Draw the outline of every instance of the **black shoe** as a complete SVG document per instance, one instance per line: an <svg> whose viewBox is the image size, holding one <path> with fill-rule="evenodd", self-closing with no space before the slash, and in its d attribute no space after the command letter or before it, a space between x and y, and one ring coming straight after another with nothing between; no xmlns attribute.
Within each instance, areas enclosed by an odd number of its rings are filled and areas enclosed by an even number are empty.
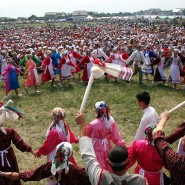
<svg viewBox="0 0 185 185"><path fill-rule="evenodd" d="M143 82L139 82L139 85L144 85L144 83Z"/></svg>
<svg viewBox="0 0 185 185"><path fill-rule="evenodd" d="M28 87L26 87L24 88L27 94L29 94L28 91Z"/></svg>

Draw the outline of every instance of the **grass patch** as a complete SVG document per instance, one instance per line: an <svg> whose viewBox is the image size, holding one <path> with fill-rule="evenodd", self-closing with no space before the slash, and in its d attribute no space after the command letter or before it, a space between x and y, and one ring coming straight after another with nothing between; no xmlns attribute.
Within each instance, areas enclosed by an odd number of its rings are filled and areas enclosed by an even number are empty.
<svg viewBox="0 0 185 185"><path fill-rule="evenodd" d="M151 105L156 109L159 115L162 111L169 110L179 103L185 100L185 92L181 90L175 90L170 87L167 87L162 84L151 84L151 81L143 81L147 85L139 86L138 83L138 76L136 75L129 84L121 80L118 84L112 80L108 84L103 78L96 80L93 84L84 112L87 124L95 118L94 107L95 102L103 100L109 104L113 116L117 123L122 136L128 145L133 141L138 126L143 113L136 104L136 100L135 97L137 93L145 90L149 92L151 96ZM56 86L52 88L50 87L50 83L46 83L39 89L41 94L30 94L35 91L33 88L29 89L30 95L27 96L22 85L24 80L21 76L19 79L21 87L19 92L25 94L21 97L16 97L12 91L10 98L14 101L14 105L25 112L25 119L21 119L20 121L13 123L8 122L3 125L6 127L12 127L18 132L27 143L31 145L33 149L37 150L45 140L46 131L51 122L51 110L55 107L61 107L65 109L67 113L66 121L71 127L74 132L78 135L78 129L75 123L75 115L79 110L86 87L81 84L79 79L74 79L72 87L66 83L63 88ZM22 153L16 149L15 151L19 165L21 171L33 169L46 161L46 157L41 157L40 159L36 159L30 154ZM172 114L165 132L168 134L174 130L184 119L184 114L185 108L180 109ZM75 158L80 165L83 165L80 157L78 145L74 145L74 154ZM42 185L46 184L46 180L38 182L28 182L22 184L29 185ZM3 84L1 84L1 95L3 101ZM174 150L176 150L177 142L173 146Z"/></svg>

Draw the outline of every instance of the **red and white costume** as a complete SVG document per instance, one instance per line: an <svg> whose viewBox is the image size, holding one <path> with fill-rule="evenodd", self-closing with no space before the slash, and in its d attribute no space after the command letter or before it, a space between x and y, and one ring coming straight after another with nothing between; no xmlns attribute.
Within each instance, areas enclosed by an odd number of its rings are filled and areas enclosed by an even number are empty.
<svg viewBox="0 0 185 185"><path fill-rule="evenodd" d="M51 58L48 56L48 57L44 59L42 63L42 67L43 67L45 68L43 74L42 72L41 81L44 82L55 79L56 76L55 76L53 68L55 66L53 66Z"/></svg>
<svg viewBox="0 0 185 185"><path fill-rule="evenodd" d="M66 79L70 77L71 75L71 66L75 67L76 70L76 66L70 61L68 57L62 57L62 59L61 59L58 67L60 70L60 80L62 78L66 78Z"/></svg>
<svg viewBox="0 0 185 185"><path fill-rule="evenodd" d="M56 153L56 146L62 142L77 143L78 141L74 134L71 130L69 126L70 125L65 124L61 119L59 122L59 126L58 124L50 130L48 129L47 133L46 134L46 138L43 144L38 150L37 152L41 155L42 155L46 156L47 154L48 161L53 160L54 157ZM76 163L73 157L71 161L73 164L77 164ZM65 130L67 130L67 134L66 132Z"/></svg>
<svg viewBox="0 0 185 185"><path fill-rule="evenodd" d="M74 51L71 51L68 55L69 60L74 64L74 66L78 65L77 64L76 58L77 59L81 60L83 57L84 56L82 56L78 53ZM73 67L71 67L71 71L72 73L76 73L79 72L78 69L77 71L75 67Z"/></svg>
<svg viewBox="0 0 185 185"><path fill-rule="evenodd" d="M154 146L151 144L146 140L135 140L131 145L128 150L130 162L128 166L128 168L129 168L134 165L135 162L139 163L135 169L135 174L139 174L145 177L146 177L147 181L148 181L149 185L164 185L164 182L162 169L164 164L161 158L158 154Z"/></svg>
<svg viewBox="0 0 185 185"><path fill-rule="evenodd" d="M126 66L125 61L123 59L121 54L117 53L111 53L109 57L109 58L106 59L105 62L111 63L123 66Z"/></svg>
<svg viewBox="0 0 185 185"><path fill-rule="evenodd" d="M93 65L94 61L94 58L91 56L85 56L80 63L79 66L84 65L84 67L82 79L84 81L88 81L90 77L91 73L91 69Z"/></svg>

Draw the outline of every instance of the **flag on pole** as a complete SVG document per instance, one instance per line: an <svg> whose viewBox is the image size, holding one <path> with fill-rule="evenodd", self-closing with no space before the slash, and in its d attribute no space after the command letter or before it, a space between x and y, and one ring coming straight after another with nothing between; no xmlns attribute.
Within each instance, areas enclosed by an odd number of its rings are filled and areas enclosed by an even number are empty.
<svg viewBox="0 0 185 185"><path fill-rule="evenodd" d="M80 110L81 114L83 111L88 98L91 87L94 80L95 79L97 79L104 75L105 72L113 76L123 80L130 81L133 73L131 68L126 67L108 63L104 63L99 60L100 59L95 59L94 62L93 67L91 69L91 76L90 76L86 90L81 104Z"/></svg>
<svg viewBox="0 0 185 185"><path fill-rule="evenodd" d="M110 63L106 63L102 62L98 59L95 59L94 64L91 70L91 72L95 71L94 78L96 75L96 73L98 73L97 78L99 78L100 73L102 76L105 72L119 79L129 81L131 80L132 76L133 73L131 68L127 67L114 64ZM98 69L99 67L99 71Z"/></svg>

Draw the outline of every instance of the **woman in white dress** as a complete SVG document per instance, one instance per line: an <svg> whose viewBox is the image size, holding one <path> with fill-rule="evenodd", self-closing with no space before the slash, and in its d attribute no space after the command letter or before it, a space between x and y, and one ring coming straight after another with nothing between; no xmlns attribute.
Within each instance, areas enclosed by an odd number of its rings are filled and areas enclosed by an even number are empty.
<svg viewBox="0 0 185 185"><path fill-rule="evenodd" d="M165 66L166 67L170 66L170 76L168 80L168 81L172 81L174 88L177 88L177 84L180 83L180 68L183 68L183 65L179 56L178 57L178 52L180 52L176 49L175 49L172 56L169 58Z"/></svg>

